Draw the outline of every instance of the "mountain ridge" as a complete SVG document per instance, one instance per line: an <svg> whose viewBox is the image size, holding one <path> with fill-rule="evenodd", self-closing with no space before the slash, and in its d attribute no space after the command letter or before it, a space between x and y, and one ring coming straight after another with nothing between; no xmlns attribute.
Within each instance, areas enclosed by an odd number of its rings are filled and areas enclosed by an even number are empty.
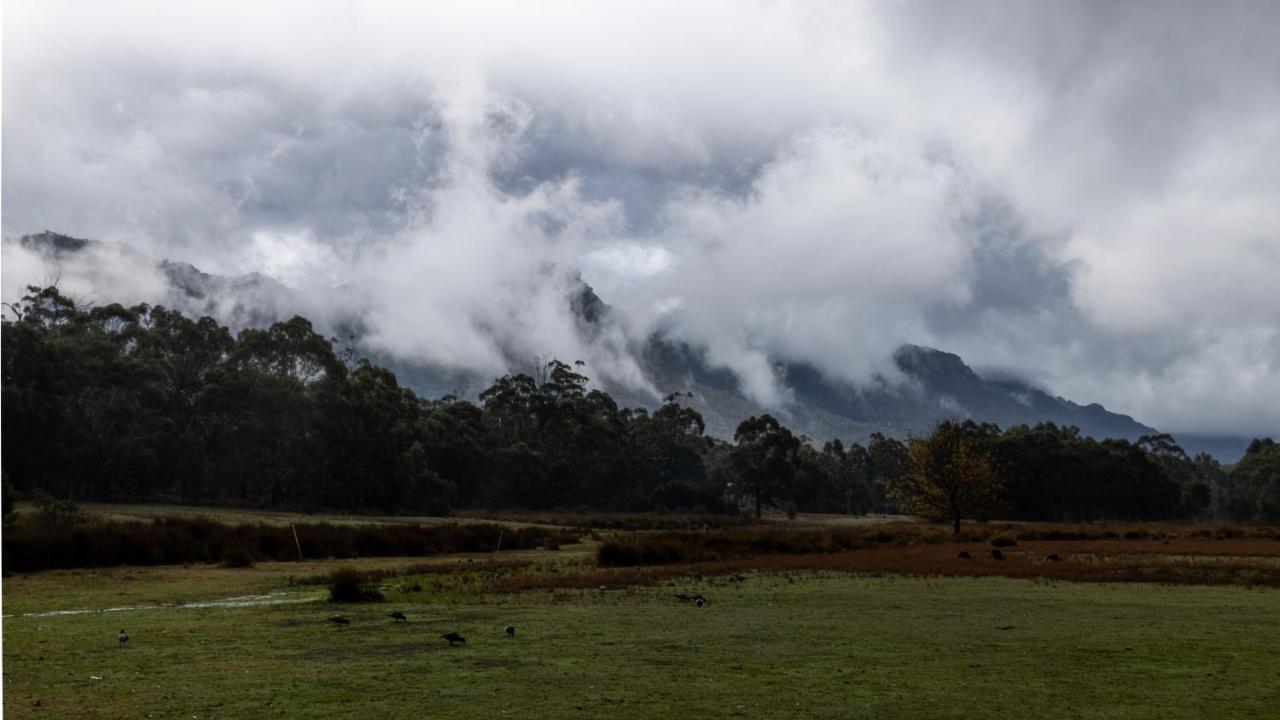
<svg viewBox="0 0 1280 720"><path fill-rule="evenodd" d="M702 350L656 331L631 349L652 386L663 394L674 392L693 393L688 402L703 414L709 434L731 440L738 421L768 411L798 432L818 441L834 438L864 443L874 432L900 438L924 432L943 419L970 419L1006 426L1044 422L1076 426L1088 437L1135 439L1158 431L1128 415L1110 411L1098 403L1080 404L1015 379L985 379L954 352L905 343L891 357L906 382L892 382L880 375L859 386L829 377L813 365L802 361L774 359L773 367L778 381L789 390L790 399L776 407L765 407L742 392L734 374L708 362ZM261 273L230 277L205 273L189 263L151 259L170 285L169 305L187 314L210 315L239 327L263 326L301 311L301 304L288 287ZM428 399L450 394L473 399L492 380L474 371L436 366L395 358L364 345L359 350L397 373L403 383ZM565 300L584 342L593 342L619 314L581 280ZM99 242L47 232L20 237L16 242L55 261L74 256ZM597 379L600 385L623 404L653 408L661 401L651 392ZM1225 462L1235 461L1234 450L1248 442L1238 438L1185 435ZM338 322L325 333L341 332L359 346L358 332Z"/></svg>

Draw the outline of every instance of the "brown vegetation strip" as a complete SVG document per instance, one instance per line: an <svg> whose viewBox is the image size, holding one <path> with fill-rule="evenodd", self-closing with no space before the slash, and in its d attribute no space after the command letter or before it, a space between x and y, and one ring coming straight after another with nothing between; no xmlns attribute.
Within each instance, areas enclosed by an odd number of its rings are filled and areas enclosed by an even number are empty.
<svg viewBox="0 0 1280 720"><path fill-rule="evenodd" d="M916 523L896 523L873 526L816 529L779 526L731 528L697 532L666 531L618 534L607 538L599 546L597 558L601 566L618 567L724 561L736 558L775 554L826 554L894 545L931 544L953 544L958 539L942 528ZM970 527L958 537L961 541L1009 548L1025 541L1122 541L1139 545L1158 541L1160 546L1198 547L1203 542L1244 539L1279 548L1280 533L1273 527L1203 526L1103 526L989 524Z"/></svg>
<svg viewBox="0 0 1280 720"><path fill-rule="evenodd" d="M992 559L987 546L964 543L893 545L822 554L770 554L713 561L641 567L584 569L551 574L543 572L513 572L495 580L493 590L506 591L569 588L616 588L631 585L651 585L675 578L701 574L710 577L756 572L781 573L816 571L881 575L978 577L989 576L1081 582L1142 582L1172 584L1280 587L1280 542L1242 539L1172 542L1168 546L1159 541L1033 541L1002 549L1005 560ZM973 559L958 558L961 550L969 551ZM1047 559L1055 553L1060 561Z"/></svg>
<svg viewBox="0 0 1280 720"><path fill-rule="evenodd" d="M93 521L49 528L28 517L6 528L3 537L3 563L7 572L24 572L60 568L224 562L242 565L264 560L279 561L308 559L375 557L407 557L539 548L557 548L562 544L576 542L579 536L573 531L557 528L533 527L514 528L482 523L419 525L372 524L368 525L298 524L293 527L262 524L226 524L193 517L160 518L147 522Z"/></svg>

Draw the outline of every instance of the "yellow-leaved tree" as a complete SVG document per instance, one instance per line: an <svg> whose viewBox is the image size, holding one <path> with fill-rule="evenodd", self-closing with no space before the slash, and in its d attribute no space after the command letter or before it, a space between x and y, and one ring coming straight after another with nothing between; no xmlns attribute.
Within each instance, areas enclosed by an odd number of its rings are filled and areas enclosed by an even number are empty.
<svg viewBox="0 0 1280 720"><path fill-rule="evenodd" d="M959 534L961 520L965 518L986 520L1002 509L1004 502L1004 485L991 450L991 439L998 431L993 425L979 425L971 421L962 422L945 421L938 424L928 436L911 440L908 446L909 467L906 473L889 483L889 497L903 512L931 519L946 519L952 521L954 533Z"/></svg>

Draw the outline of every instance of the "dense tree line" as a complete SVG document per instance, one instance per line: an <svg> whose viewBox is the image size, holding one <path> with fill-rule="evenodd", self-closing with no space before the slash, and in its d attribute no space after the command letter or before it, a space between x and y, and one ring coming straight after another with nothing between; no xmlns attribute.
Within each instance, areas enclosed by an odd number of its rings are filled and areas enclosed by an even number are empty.
<svg viewBox="0 0 1280 720"><path fill-rule="evenodd" d="M53 288L36 289L12 307L3 327L4 470L18 492L42 491L83 500L142 499L195 503L437 514L455 507L583 507L628 510L663 508L718 511L724 507L723 482L708 475L706 461L717 442L705 436L702 417L674 395L655 411L619 408L608 394L587 388L587 378L565 363L549 362L538 379L521 373L500 378L473 403L449 397L429 402L400 386L392 372L367 362L347 360L302 317L233 335L210 318L193 320L161 307L80 307Z"/></svg>
<svg viewBox="0 0 1280 720"><path fill-rule="evenodd" d="M833 440L820 446L766 415L742 421L732 444L706 436L702 417L677 392L655 409L620 408L606 392L590 388L581 366L552 361L535 373L500 377L473 402L450 397L428 401L399 385L393 372L338 351L302 317L233 335L209 317L193 320L159 306L80 307L53 288L32 289L3 322L3 422L6 487L82 500L140 500L399 513L443 513L452 508L573 508L715 512L775 508L793 511L864 513L910 509L911 500L893 489L923 463L946 461L896 439L875 434L866 445ZM981 451L967 456L971 468L988 468L999 481L999 497L981 514L992 517L1058 520L1195 518L1276 520L1280 512L1280 447L1260 440L1231 474L1206 455L1189 459L1169 437L1097 441L1051 424L1007 429L967 422L954 424L955 437Z"/></svg>

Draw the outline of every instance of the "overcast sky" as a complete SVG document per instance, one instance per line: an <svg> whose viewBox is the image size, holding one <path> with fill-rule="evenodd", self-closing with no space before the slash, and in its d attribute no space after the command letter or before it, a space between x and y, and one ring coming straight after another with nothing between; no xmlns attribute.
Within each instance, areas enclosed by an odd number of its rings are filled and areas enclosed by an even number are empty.
<svg viewBox="0 0 1280 720"><path fill-rule="evenodd" d="M1280 2L712 2L576 3L213 2L97 3L8 0L3 17L3 231L7 237L43 230L116 241L222 273L261 271L363 317L379 347L406 358L500 370L504 351L587 355L600 374L643 385L624 342L656 329L687 339L738 375L745 390L766 404L786 401L767 359L800 359L856 383L885 368L891 350L905 341L948 349L979 368L1022 376L1077 402L1098 402L1163 429L1251 434L1280 432ZM628 320L607 343L582 348L562 299L577 270ZM6 253L6 298L27 265ZM135 291L144 300L155 284L140 278Z"/></svg>

